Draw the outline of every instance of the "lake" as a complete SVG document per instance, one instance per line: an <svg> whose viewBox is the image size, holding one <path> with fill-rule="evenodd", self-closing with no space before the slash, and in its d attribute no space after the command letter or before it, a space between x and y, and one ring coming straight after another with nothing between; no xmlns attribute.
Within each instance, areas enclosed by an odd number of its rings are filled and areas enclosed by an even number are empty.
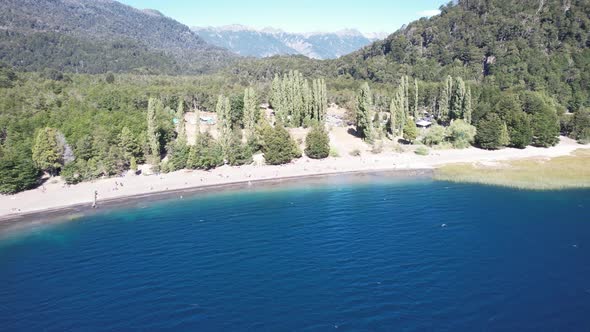
<svg viewBox="0 0 590 332"><path fill-rule="evenodd" d="M590 331L590 190L539 192L421 180L402 180L376 176L361 182L338 176L321 184L301 183L280 189L250 189L197 195L180 199L136 204L98 213L70 222L34 228L5 236L0 242L0 325L2 331L99 331L146 330L190 331L432 331Z"/></svg>

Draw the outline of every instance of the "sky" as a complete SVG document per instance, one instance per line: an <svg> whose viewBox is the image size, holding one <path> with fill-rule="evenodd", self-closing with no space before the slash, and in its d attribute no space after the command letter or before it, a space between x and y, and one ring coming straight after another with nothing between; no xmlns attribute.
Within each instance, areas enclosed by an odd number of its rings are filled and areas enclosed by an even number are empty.
<svg viewBox="0 0 590 332"><path fill-rule="evenodd" d="M256 28L274 27L289 32L331 32L344 29L357 29L363 33L384 32L392 33L405 24L425 16L431 16L437 13L440 6L449 1L433 0L354 0L218 0L195 1L191 0L117 0L140 9L150 8L158 10L164 14L188 26L218 26L238 24Z"/></svg>

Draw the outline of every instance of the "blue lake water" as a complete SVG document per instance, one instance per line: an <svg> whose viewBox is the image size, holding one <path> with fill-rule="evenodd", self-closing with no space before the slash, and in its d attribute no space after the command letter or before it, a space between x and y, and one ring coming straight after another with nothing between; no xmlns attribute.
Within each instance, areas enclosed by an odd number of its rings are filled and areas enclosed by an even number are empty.
<svg viewBox="0 0 590 332"><path fill-rule="evenodd" d="M200 331L554 331L590 331L590 191L533 192L472 185L460 185L426 180L403 182L376 178L363 184L336 178L325 185L301 185L280 190L247 190L204 195L103 212L76 221L35 229L0 240L0 331L112 331L135 330Z"/></svg>

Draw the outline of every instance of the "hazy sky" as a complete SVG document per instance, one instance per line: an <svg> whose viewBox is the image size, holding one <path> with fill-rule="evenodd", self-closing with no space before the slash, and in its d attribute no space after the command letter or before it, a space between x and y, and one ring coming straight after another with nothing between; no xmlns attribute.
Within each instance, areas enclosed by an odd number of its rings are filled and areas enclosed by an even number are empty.
<svg viewBox="0 0 590 332"><path fill-rule="evenodd" d="M355 28L365 33L374 32L393 32L403 25L423 16L429 16L436 12L440 5L449 1L433 0L358 0L354 1L344 0L211 0L204 1L184 0L117 0L123 3L142 9L147 8L157 9L166 15L190 26L216 26L238 24L259 28L268 27L278 28L291 32L333 31L349 28Z"/></svg>

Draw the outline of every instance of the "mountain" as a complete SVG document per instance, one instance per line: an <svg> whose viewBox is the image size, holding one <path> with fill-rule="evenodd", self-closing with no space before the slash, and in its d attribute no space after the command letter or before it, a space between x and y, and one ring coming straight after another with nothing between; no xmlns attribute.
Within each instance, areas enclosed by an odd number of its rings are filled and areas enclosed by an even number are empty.
<svg viewBox="0 0 590 332"><path fill-rule="evenodd" d="M355 30L345 30L333 33L310 33L304 34L290 33L275 29L269 28L258 30L238 25L216 27L194 27L193 30L202 38L209 43L228 49L240 55L260 58L278 55L303 55L316 59L334 59L357 50L369 44L375 40L367 37Z"/></svg>
<svg viewBox="0 0 590 332"><path fill-rule="evenodd" d="M571 111L590 104L590 1L586 0L492 0L482 1L460 0L441 7L441 14L429 19L424 18L409 24L383 40L374 43L360 50L334 61L332 71L352 78L377 82L397 83L401 75L407 74L428 82L444 80L447 75L460 76L468 80L504 90L520 91L524 90L545 91Z"/></svg>
<svg viewBox="0 0 590 332"><path fill-rule="evenodd" d="M141 10L110 0L2 0L0 4L0 60L26 70L41 70L49 67L62 70L95 73L110 71L123 71L144 69L158 72L171 73L182 71L197 72L221 66L233 57L228 51L209 45L186 26L167 17L155 10Z"/></svg>

